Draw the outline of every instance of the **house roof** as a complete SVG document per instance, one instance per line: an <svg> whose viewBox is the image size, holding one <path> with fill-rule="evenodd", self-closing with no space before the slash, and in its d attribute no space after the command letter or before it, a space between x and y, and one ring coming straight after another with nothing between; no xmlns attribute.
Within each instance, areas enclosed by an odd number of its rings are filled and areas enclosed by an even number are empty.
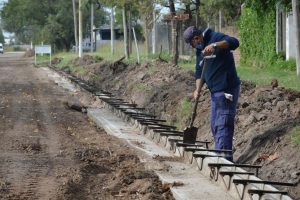
<svg viewBox="0 0 300 200"><path fill-rule="evenodd" d="M103 25L99 27L94 29L94 31L97 30L110 30L111 29L111 25ZM121 28L118 26L117 26L113 29L118 30Z"/></svg>

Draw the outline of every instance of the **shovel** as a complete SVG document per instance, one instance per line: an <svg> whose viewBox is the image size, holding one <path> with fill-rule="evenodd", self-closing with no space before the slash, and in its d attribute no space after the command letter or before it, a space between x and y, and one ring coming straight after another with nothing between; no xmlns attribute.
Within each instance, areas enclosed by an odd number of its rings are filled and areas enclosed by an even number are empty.
<svg viewBox="0 0 300 200"><path fill-rule="evenodd" d="M197 97L196 97L193 109L193 111L191 119L189 126L184 129L183 136L183 143L191 144L195 144L198 130L198 128L193 126L194 121L196 117L197 112L198 101L199 103L200 93L202 88L204 84L204 75L207 65L207 59L215 58L217 56L213 55L209 55L211 56L205 56L203 59L203 66L200 81L200 85L197 91Z"/></svg>

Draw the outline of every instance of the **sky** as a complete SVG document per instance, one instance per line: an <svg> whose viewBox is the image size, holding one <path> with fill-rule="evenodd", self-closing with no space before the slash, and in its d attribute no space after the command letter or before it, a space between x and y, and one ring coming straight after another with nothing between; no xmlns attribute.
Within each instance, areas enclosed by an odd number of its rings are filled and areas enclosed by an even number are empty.
<svg viewBox="0 0 300 200"><path fill-rule="evenodd" d="M3 3L9 1L7 0L0 0L0 6L1 8Z"/></svg>

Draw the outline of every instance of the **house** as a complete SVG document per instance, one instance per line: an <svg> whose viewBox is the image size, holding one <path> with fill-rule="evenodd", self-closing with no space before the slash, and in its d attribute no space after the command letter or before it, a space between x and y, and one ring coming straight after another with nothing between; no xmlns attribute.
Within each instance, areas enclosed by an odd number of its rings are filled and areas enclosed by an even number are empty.
<svg viewBox="0 0 300 200"><path fill-rule="evenodd" d="M111 39L111 26L109 25L104 25L98 28L95 28L94 30L96 33L97 36L99 33L100 38L100 41L110 41ZM120 27L118 26L114 28L114 32L115 38L113 39L118 40L119 40L123 38L123 33Z"/></svg>

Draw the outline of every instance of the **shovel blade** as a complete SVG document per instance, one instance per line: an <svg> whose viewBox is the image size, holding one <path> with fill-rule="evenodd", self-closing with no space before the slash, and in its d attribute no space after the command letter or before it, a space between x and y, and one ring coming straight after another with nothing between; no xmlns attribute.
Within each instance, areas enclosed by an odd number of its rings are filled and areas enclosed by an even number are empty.
<svg viewBox="0 0 300 200"><path fill-rule="evenodd" d="M198 130L198 128L194 127L189 127L185 128L185 129L183 133L183 143L194 144L195 144Z"/></svg>

